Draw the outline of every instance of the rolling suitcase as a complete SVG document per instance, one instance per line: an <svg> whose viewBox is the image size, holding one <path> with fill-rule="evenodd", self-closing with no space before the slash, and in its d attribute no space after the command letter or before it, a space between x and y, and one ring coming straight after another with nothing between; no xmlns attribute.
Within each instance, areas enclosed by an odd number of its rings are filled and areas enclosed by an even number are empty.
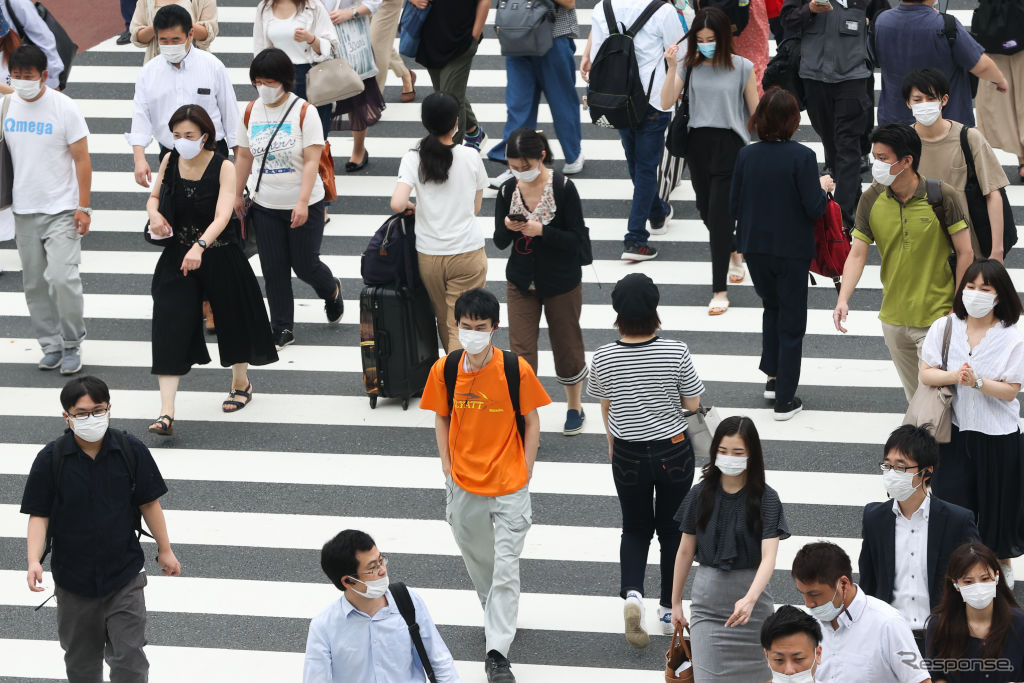
<svg viewBox="0 0 1024 683"><path fill-rule="evenodd" d="M437 329L432 307L425 290L379 286L365 286L360 294L360 333L364 383L371 407L375 409L378 397L402 399L403 410L408 408L409 398L421 394L431 367L439 357Z"/></svg>

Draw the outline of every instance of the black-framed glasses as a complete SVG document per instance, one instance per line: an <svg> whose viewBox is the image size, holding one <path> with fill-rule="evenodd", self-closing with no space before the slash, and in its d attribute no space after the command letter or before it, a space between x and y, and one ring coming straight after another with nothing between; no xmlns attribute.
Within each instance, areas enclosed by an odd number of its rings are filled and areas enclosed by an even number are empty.
<svg viewBox="0 0 1024 683"><path fill-rule="evenodd" d="M389 563L387 556L381 553L377 562L373 563L365 572L357 572L357 575L370 575L379 574L381 569L387 567Z"/></svg>
<svg viewBox="0 0 1024 683"><path fill-rule="evenodd" d="M895 470L895 471L905 473L911 470L919 470L921 466L905 466L895 465L885 462L881 462L879 465L880 469L884 472Z"/></svg>
<svg viewBox="0 0 1024 683"><path fill-rule="evenodd" d="M82 413L68 413L69 417L73 419L83 419L91 416L94 417L102 417L108 414L111 407L109 403L106 407L97 407L90 412Z"/></svg>

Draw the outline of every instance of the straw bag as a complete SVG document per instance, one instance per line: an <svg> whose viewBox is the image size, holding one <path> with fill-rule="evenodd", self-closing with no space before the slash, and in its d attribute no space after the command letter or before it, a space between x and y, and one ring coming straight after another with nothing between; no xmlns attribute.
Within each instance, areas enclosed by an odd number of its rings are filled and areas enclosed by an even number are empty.
<svg viewBox="0 0 1024 683"><path fill-rule="evenodd" d="M666 683L692 683L694 679L692 664L691 651L689 645L689 637L683 637L682 627L676 626L670 647L666 654L666 665L664 675ZM676 671L685 663L690 663L691 665L677 675Z"/></svg>
<svg viewBox="0 0 1024 683"><path fill-rule="evenodd" d="M903 424L911 424L929 429L938 443L942 444L951 442L952 408L953 392L951 386L930 386L919 383L906 412ZM943 337L941 370L947 369L952 327L952 315L946 317Z"/></svg>
<svg viewBox="0 0 1024 683"><path fill-rule="evenodd" d="M332 49L332 59L315 64L308 72L306 78L306 101L315 106L321 106L348 99L362 93L365 88L363 81L352 67L345 59L341 58Z"/></svg>

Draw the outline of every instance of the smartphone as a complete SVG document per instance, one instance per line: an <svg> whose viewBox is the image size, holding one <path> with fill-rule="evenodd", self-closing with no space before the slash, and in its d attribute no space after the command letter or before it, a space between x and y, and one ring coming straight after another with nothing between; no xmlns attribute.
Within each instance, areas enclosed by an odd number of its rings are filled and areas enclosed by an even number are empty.
<svg viewBox="0 0 1024 683"><path fill-rule="evenodd" d="M507 217L512 221L524 223L528 221L527 217L522 214L512 214Z"/></svg>
<svg viewBox="0 0 1024 683"><path fill-rule="evenodd" d="M820 5L827 6L831 6L831 4L830 0L811 0L814 2Z"/></svg>

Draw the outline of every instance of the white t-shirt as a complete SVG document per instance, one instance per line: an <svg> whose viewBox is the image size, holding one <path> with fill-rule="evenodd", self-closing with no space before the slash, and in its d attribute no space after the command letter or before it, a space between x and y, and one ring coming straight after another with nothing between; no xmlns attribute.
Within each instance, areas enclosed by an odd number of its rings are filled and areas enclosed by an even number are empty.
<svg viewBox="0 0 1024 683"><path fill-rule="evenodd" d="M13 209L16 214L42 213L50 215L76 209L79 203L79 193L74 161L69 149L70 145L88 136L89 132L85 118L73 100L62 93L47 87L40 98L28 103L16 94L10 95L11 101L7 116L3 123L4 133L14 166Z"/></svg>
<svg viewBox="0 0 1024 683"><path fill-rule="evenodd" d="M304 43L294 41L294 34L296 29L306 27L293 15L286 19L280 19L275 16L268 19L267 26L267 37L272 46L284 51L293 64L308 64Z"/></svg>
<svg viewBox="0 0 1024 683"><path fill-rule="evenodd" d="M242 116L238 138L240 147L248 147L253 157L252 171L246 184L256 203L264 208L287 210L294 208L302 185L303 151L305 147L324 144L323 128L315 106L308 106L300 131L300 117L304 101L293 95L277 107L268 107L258 99L252 109L247 130ZM267 159L258 195L255 194L257 179L269 139L293 100L297 100L288 117L274 138L271 153ZM311 205L324 199L324 190L322 182L317 174L309 202Z"/></svg>
<svg viewBox="0 0 1024 683"><path fill-rule="evenodd" d="M484 247L484 236L476 221L475 204L476 192L488 187L489 180L478 150L459 145L452 148L454 158L445 183L421 182L419 171L419 151L411 150L402 157L397 181L413 188L416 196L416 248L419 253L430 255L447 255L467 253Z"/></svg>

